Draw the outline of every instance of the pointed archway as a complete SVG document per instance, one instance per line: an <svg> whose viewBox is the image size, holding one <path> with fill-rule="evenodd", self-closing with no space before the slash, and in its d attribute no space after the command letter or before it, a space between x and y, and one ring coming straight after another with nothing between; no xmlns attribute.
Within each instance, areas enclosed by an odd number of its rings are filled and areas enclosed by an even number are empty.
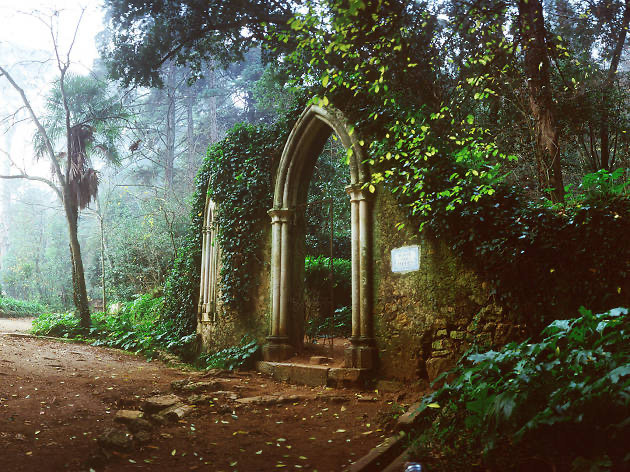
<svg viewBox="0 0 630 472"><path fill-rule="evenodd" d="M353 129L338 110L311 105L305 109L292 130L285 145L275 179L274 206L268 213L271 217L272 230L271 281L271 319L267 346L263 348L264 359L270 361L281 361L290 357L295 351L303 333L303 326L291 303L291 298L299 284L297 266L299 255L296 246L298 235L296 229L296 209L306 201L314 165L327 139L334 131L347 151L351 184L346 188L351 204L352 307L352 334L350 338L351 346L345 350L345 367L372 368L375 357L373 315L371 194L364 188L369 176L362 147Z"/></svg>

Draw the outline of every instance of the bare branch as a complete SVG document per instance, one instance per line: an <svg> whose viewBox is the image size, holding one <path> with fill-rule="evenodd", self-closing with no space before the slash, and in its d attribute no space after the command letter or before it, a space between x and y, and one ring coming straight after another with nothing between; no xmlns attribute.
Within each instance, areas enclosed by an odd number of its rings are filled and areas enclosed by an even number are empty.
<svg viewBox="0 0 630 472"><path fill-rule="evenodd" d="M40 182L44 183L54 190L60 200L63 200L62 194L60 189L50 180L42 177L37 176L33 176L22 173L21 174L9 175L0 175L0 179L8 179L6 180L15 179L21 179Z"/></svg>
<svg viewBox="0 0 630 472"><path fill-rule="evenodd" d="M19 94L32 120L35 124L39 132L43 137L47 152L55 173L61 184L65 186L65 180L59 164L56 159L55 153L53 149L52 144L46 131L36 115L24 91L15 81L8 71L1 66L0 67L0 77L3 76L7 79L12 86Z"/></svg>

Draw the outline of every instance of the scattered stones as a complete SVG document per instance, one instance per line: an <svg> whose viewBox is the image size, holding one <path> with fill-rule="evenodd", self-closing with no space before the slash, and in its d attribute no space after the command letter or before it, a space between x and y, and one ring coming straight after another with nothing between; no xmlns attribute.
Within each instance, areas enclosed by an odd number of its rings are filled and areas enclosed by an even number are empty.
<svg viewBox="0 0 630 472"><path fill-rule="evenodd" d="M177 421L181 419L186 416L194 410L193 406L182 404L184 403L179 403L168 408L160 412L158 416L162 416L169 421Z"/></svg>
<svg viewBox="0 0 630 472"><path fill-rule="evenodd" d="M143 418L143 413L139 411L125 410L119 410L114 419L115 422L123 424L128 427L128 428L132 433L136 433L140 431L148 431L152 429L152 426L150 422Z"/></svg>
<svg viewBox="0 0 630 472"><path fill-rule="evenodd" d="M259 396L237 399L236 402L240 404L247 405L253 404L260 405L275 405L300 401L304 398L303 397L296 395L281 396L271 395L265 395L263 396Z"/></svg>
<svg viewBox="0 0 630 472"><path fill-rule="evenodd" d="M152 436L150 432L142 430L143 431L138 431L134 436L135 439L141 444L145 444L151 441L152 440Z"/></svg>
<svg viewBox="0 0 630 472"><path fill-rule="evenodd" d="M326 402L335 403L344 403L349 401L350 399L349 397L340 395L334 395L318 394L316 398L319 400Z"/></svg>
<svg viewBox="0 0 630 472"><path fill-rule="evenodd" d="M173 390L182 392L187 393L198 393L212 391L222 390L224 387L222 383L218 381L211 381L193 382L189 379L182 380L177 380L172 382L171 386Z"/></svg>
<svg viewBox="0 0 630 472"><path fill-rule="evenodd" d="M416 424L419 418L418 414L418 410L421 404L422 403L418 402L410 406L406 413L405 413L398 418L396 428L398 430L408 431L412 429Z"/></svg>
<svg viewBox="0 0 630 472"><path fill-rule="evenodd" d="M203 394L192 394L187 399L188 404L197 405L208 403L213 399L209 395Z"/></svg>
<svg viewBox="0 0 630 472"><path fill-rule="evenodd" d="M104 449L122 451L130 449L132 445L132 436L124 430L117 428L109 428L102 433L97 439L98 444Z"/></svg>
<svg viewBox="0 0 630 472"><path fill-rule="evenodd" d="M142 406L142 410L148 414L155 413L170 407L180 402L180 398L176 395L170 394L168 395L161 395L155 396L148 398L144 401Z"/></svg>

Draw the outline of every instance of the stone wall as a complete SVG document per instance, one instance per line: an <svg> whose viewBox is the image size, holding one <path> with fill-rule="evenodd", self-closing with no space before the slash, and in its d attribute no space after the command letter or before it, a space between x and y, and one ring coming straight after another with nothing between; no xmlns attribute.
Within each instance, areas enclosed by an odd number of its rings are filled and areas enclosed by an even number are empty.
<svg viewBox="0 0 630 472"><path fill-rule="evenodd" d="M220 286L219 291L216 318L205 322L198 318L197 331L198 339L203 352L214 352L238 344L245 334L259 340L259 343L263 344L268 331L270 306L270 268L269 259L271 240L271 233L267 230L266 241L260 256L259 272L251 275L256 281L253 292L250 296L251 300L247 309L246 313L235 313L220 302Z"/></svg>
<svg viewBox="0 0 630 472"><path fill-rule="evenodd" d="M511 340L525 337L524 327L515 323L514 316L495 303L486 286L473 272L465 267L456 259L445 245L427 235L422 236L407 229L397 230L396 223L405 222L405 215L389 193L382 191L376 196L374 208L375 290L374 310L375 334L379 355L379 372L381 376L401 380L434 379L440 373L453 366L456 360L475 342L485 348L500 346ZM391 268L391 250L399 246L420 245L420 270L408 273L392 273Z"/></svg>
<svg viewBox="0 0 630 472"><path fill-rule="evenodd" d="M501 346L510 340L519 340L525 336L524 327L516 323L512 314L505 311L495 303L486 286L473 272L465 267L456 259L445 245L427 235L422 236L408 229L398 230L395 224L405 220L405 215L389 192L380 190L375 194L373 204L374 240L374 313L375 335L378 351L377 376L405 381L432 380L440 373L451 367L460 356L474 342L485 348ZM267 222L268 227L266 244L260 256L263 261L257 274L253 274L257 282L251 305L246 313L236 314L219 305L216 321L198 322L198 335L205 351L213 352L237 344L246 333L254 337L263 345L268 334L271 305L270 289L271 225ZM401 274L391 272L391 250L398 247L416 244L421 247L420 270ZM306 294L310 304L316 303Z"/></svg>

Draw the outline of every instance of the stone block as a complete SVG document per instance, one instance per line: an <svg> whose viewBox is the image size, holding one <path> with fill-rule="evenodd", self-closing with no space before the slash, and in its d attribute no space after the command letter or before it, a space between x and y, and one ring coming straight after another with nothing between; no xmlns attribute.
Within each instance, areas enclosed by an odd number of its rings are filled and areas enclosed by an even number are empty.
<svg viewBox="0 0 630 472"><path fill-rule="evenodd" d="M445 348L445 344L443 339L442 341L441 339L432 342L431 346L433 350L440 350Z"/></svg>
<svg viewBox="0 0 630 472"><path fill-rule="evenodd" d="M426 361L426 368L429 379L431 382L437 378L441 373L451 369L455 364L454 360L449 357L442 357L438 358L432 358Z"/></svg>
<svg viewBox="0 0 630 472"><path fill-rule="evenodd" d="M163 417L169 421L177 421L181 419L189 414L194 410L193 406L182 404L184 403L179 403L168 408L160 412L159 415Z"/></svg>
<svg viewBox="0 0 630 472"><path fill-rule="evenodd" d="M379 380L376 384L376 388L379 392L392 393L398 392L404 388L404 386L401 382L388 380Z"/></svg>
<svg viewBox="0 0 630 472"><path fill-rule="evenodd" d="M445 357L450 355L451 351L447 350L436 350L431 353L432 357Z"/></svg>
<svg viewBox="0 0 630 472"><path fill-rule="evenodd" d="M145 412L149 414L158 412L170 407L180 402L179 396L172 394L167 395L163 395L155 396L148 398L143 402L142 409Z"/></svg>
<svg viewBox="0 0 630 472"><path fill-rule="evenodd" d="M314 366L307 366L293 365L289 372L289 382L310 386L325 386L327 383L328 372L330 370L326 367Z"/></svg>
<svg viewBox="0 0 630 472"><path fill-rule="evenodd" d="M419 419L418 414L418 409L421 403L419 402L410 406L406 412L398 418L397 422L396 429L408 432L415 426Z"/></svg>
<svg viewBox="0 0 630 472"><path fill-rule="evenodd" d="M260 361L256 363L256 369L260 372L267 375L272 376L273 376L275 369L276 363L272 362L264 361Z"/></svg>
<svg viewBox="0 0 630 472"><path fill-rule="evenodd" d="M372 369L375 365L377 349L371 346L360 345L358 346L351 346L345 349L344 354L344 365L348 368Z"/></svg>
<svg viewBox="0 0 630 472"><path fill-rule="evenodd" d="M366 369L350 368L332 368L328 370L327 385L335 387L359 387L363 385L367 371Z"/></svg>
<svg viewBox="0 0 630 472"><path fill-rule="evenodd" d="M109 428L100 435L97 439L98 444L105 449L123 451L130 449L132 445L132 439L131 435L122 429L114 428Z"/></svg>
<svg viewBox="0 0 630 472"><path fill-rule="evenodd" d="M287 344L274 344L270 343L263 346L262 353L264 361L275 362L280 362L290 358L294 354L295 350L293 347Z"/></svg>
<svg viewBox="0 0 630 472"><path fill-rule="evenodd" d="M436 331L436 337L440 338L441 337L446 337L448 333L449 332L445 329L441 329Z"/></svg>
<svg viewBox="0 0 630 472"><path fill-rule="evenodd" d="M465 337L466 333L462 331L451 331L450 334L450 338L456 340L463 340Z"/></svg>
<svg viewBox="0 0 630 472"><path fill-rule="evenodd" d="M140 431L148 431L152 429L152 426L150 422L143 418L143 413L139 411L125 410L121 410L116 413L116 415L113 421L125 425L131 432L136 433Z"/></svg>
<svg viewBox="0 0 630 472"><path fill-rule="evenodd" d="M330 362L332 360L328 357L322 356L313 356L309 359L310 364L316 365L320 365L325 364Z"/></svg>

